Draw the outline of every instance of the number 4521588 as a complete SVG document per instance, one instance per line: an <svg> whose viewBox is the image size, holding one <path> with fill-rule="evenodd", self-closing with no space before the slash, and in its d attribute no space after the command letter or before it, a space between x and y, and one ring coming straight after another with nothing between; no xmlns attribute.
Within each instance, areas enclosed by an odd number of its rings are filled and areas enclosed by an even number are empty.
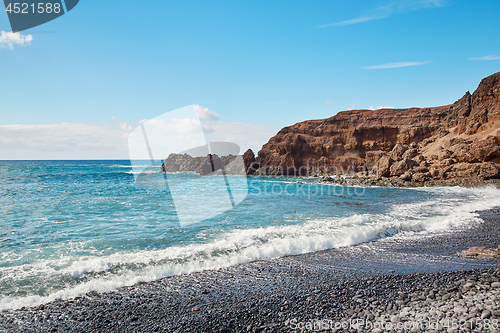
<svg viewBox="0 0 500 333"><path fill-rule="evenodd" d="M61 3L52 3L48 2L46 3L38 3L36 7L35 4L21 3L11 3L7 6L6 10L9 14L12 13L18 14L19 13L23 14L36 13L41 14L46 13L48 14L55 13L57 14L61 12Z"/></svg>

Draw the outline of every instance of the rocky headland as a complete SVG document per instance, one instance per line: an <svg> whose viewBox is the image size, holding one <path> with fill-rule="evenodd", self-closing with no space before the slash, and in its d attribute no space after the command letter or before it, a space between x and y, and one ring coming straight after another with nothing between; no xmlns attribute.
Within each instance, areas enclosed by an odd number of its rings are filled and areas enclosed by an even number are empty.
<svg viewBox="0 0 500 333"><path fill-rule="evenodd" d="M255 173L269 175L336 175L355 174L360 182L373 185L386 184L403 186L434 185L474 185L486 182L496 182L500 175L500 72L483 79L473 94L467 93L453 104L438 107L398 109L360 110L345 111L326 119L305 121L284 128L265 144L255 160L260 164ZM344 177L325 178L324 180L342 182Z"/></svg>
<svg viewBox="0 0 500 333"><path fill-rule="evenodd" d="M228 174L243 174L301 176L323 176L322 181L345 185L407 186L450 185L475 186L490 183L500 185L500 72L483 79L474 93L466 92L464 96L453 104L439 107L396 109L360 110L343 111L327 119L305 121L283 128L262 147L257 156L249 149L242 155L243 163L231 163L237 156L226 156L208 155L204 157L192 157L186 154L171 154L162 166L162 172L194 172L204 175L214 172L222 166Z"/></svg>

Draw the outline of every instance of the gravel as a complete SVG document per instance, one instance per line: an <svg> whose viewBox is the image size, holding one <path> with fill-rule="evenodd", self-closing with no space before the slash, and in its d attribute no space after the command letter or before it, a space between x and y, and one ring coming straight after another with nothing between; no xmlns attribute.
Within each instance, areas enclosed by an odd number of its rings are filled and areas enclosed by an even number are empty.
<svg viewBox="0 0 500 333"><path fill-rule="evenodd" d="M311 332L326 328L331 332L385 332L389 331L412 332L432 331L447 332L496 332L500 316L500 269L497 260L457 257L456 253L472 246L497 247L499 237L499 210L481 212L484 223L450 232L389 238L356 246L245 264L222 269L170 277L121 289L106 294L92 293L72 299L57 301L34 308L4 311L0 313L0 332L301 332Z"/></svg>

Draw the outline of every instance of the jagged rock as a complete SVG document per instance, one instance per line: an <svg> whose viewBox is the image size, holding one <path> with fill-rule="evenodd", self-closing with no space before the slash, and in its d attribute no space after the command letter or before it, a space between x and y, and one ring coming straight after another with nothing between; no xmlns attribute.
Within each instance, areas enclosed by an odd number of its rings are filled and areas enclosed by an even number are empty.
<svg viewBox="0 0 500 333"><path fill-rule="evenodd" d="M488 179L499 178L498 169L500 165L500 72L482 80L477 89L472 95L468 92L455 103L441 107L400 109L356 110L345 111L327 119L306 121L283 128L263 146L256 159L260 164L259 171L265 174L307 174L312 165L316 168L321 167L328 173L360 171L367 168L380 176L407 179L415 174L416 179L448 180L450 185L463 183L460 178ZM418 166L423 167L410 173L408 171Z"/></svg>
<svg viewBox="0 0 500 333"><path fill-rule="evenodd" d="M418 153L417 149L413 148L409 148L411 149L406 150L402 156L403 161L404 160L407 159L411 159L417 156L418 154Z"/></svg>
<svg viewBox="0 0 500 333"><path fill-rule="evenodd" d="M399 177L399 179L403 180L404 181L411 181L413 175L411 171L408 171L406 172Z"/></svg>
<svg viewBox="0 0 500 333"><path fill-rule="evenodd" d="M415 182L424 182L426 179L426 175L424 173L418 172L413 174L411 179Z"/></svg>
<svg viewBox="0 0 500 333"><path fill-rule="evenodd" d="M376 151L367 151L365 155L366 164L368 167L372 167L377 165L377 164L382 157L386 155L386 152L378 150Z"/></svg>
<svg viewBox="0 0 500 333"><path fill-rule="evenodd" d="M399 143L397 143L392 150L390 154L390 157L395 161L400 161L403 157L403 155L408 148L408 146L407 145L403 145Z"/></svg>
<svg viewBox="0 0 500 333"><path fill-rule="evenodd" d="M255 156L252 150L248 149L243 155L243 159L245 167L246 171L247 169L247 174L254 174L259 167L259 163L255 161Z"/></svg>
<svg viewBox="0 0 500 333"><path fill-rule="evenodd" d="M479 140L472 142L470 149L473 156L478 160L484 162L490 161L492 159L500 155L498 143L493 137L489 137L484 140Z"/></svg>
<svg viewBox="0 0 500 333"><path fill-rule="evenodd" d="M457 146L459 147L455 147L455 151L451 157L459 162L472 163L477 162L477 160L471 152L470 150L470 146L467 144L462 144Z"/></svg>
<svg viewBox="0 0 500 333"><path fill-rule="evenodd" d="M430 170L426 167L422 166L417 166L412 169L412 171L415 173L426 173Z"/></svg>
<svg viewBox="0 0 500 333"><path fill-rule="evenodd" d="M235 158L238 156L231 155L219 157L217 154L209 154L203 157L193 157L187 154L170 154L162 165L161 170L163 172L194 172L204 176L220 170L223 166L225 174L245 174L245 166L239 162L242 160Z"/></svg>
<svg viewBox="0 0 500 333"><path fill-rule="evenodd" d="M500 178L500 167L496 164L488 162L489 163L483 163L480 167L479 177L483 179L496 179Z"/></svg>
<svg viewBox="0 0 500 333"><path fill-rule="evenodd" d="M390 157L386 155L382 157L378 160L377 167L378 176L382 177L386 177L390 176L390 168L394 161L393 161L391 157Z"/></svg>
<svg viewBox="0 0 500 333"><path fill-rule="evenodd" d="M419 165L416 161L410 159L406 159L395 163L391 165L390 170L390 175L393 176L399 176L412 169L414 167Z"/></svg>

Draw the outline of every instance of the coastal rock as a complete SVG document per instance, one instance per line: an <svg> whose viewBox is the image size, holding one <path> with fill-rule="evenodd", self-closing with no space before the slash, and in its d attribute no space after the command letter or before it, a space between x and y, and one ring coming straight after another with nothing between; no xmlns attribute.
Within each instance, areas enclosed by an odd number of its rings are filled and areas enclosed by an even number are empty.
<svg viewBox="0 0 500 333"><path fill-rule="evenodd" d="M408 148L408 146L407 145L403 145L399 143L397 143L392 150L390 154L390 156L393 160L398 161L402 159L403 155Z"/></svg>
<svg viewBox="0 0 500 333"><path fill-rule="evenodd" d="M455 185L462 183L462 179L476 179L473 183L491 179L500 178L500 72L483 79L473 94L467 93L460 99L451 105L427 108L361 110L343 111L328 119L304 121L282 129L264 145L255 159L260 164L257 173L270 174L307 175L320 169L327 174L341 173L346 174L367 171L382 177L392 177L402 182L415 180L425 183L431 181L442 181L441 185Z"/></svg>
<svg viewBox="0 0 500 333"><path fill-rule="evenodd" d="M391 166L394 162L392 158L388 156L382 156L377 163L377 167L378 175L382 177L386 177L390 176L390 170Z"/></svg>
<svg viewBox="0 0 500 333"><path fill-rule="evenodd" d="M390 168L390 175L393 176L399 176L412 169L413 167L418 166L417 162L410 159L405 159L398 162L395 162Z"/></svg>
<svg viewBox="0 0 500 333"><path fill-rule="evenodd" d="M248 149L243 155L243 159L245 167L246 171L247 169L247 174L253 174L259 167L259 163L257 162L256 161L254 153L251 149Z"/></svg>
<svg viewBox="0 0 500 333"><path fill-rule="evenodd" d="M170 154L161 167L161 172L175 173L178 172L193 172L202 175L206 175L214 173L221 173L223 168L225 173L235 175L239 175L247 173L253 173L258 167L254 157L252 162L253 153L249 148L243 157L243 161L235 155L219 156L215 154L209 154L205 156L198 156L194 157L187 154Z"/></svg>
<svg viewBox="0 0 500 333"><path fill-rule="evenodd" d="M420 172L418 173L413 174L411 179L415 182L424 182L426 179L426 175L423 173Z"/></svg>
<svg viewBox="0 0 500 333"><path fill-rule="evenodd" d="M496 258L500 259L500 246L496 249L489 248L483 247L472 247L459 253L458 252L458 256L467 257L488 258Z"/></svg>

